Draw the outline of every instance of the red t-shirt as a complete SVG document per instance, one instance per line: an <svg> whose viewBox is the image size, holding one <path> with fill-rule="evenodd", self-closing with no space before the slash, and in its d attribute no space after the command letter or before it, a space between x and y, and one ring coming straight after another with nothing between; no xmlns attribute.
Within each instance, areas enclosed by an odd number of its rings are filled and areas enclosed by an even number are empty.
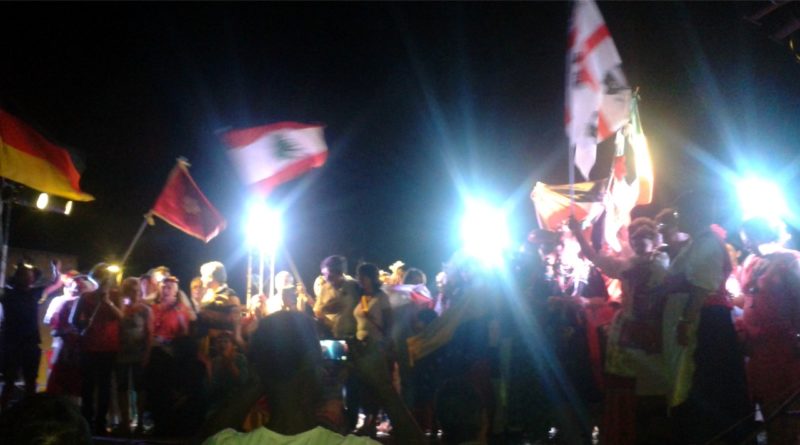
<svg viewBox="0 0 800 445"><path fill-rule="evenodd" d="M81 347L83 351L92 352L117 352L119 349L119 320L113 310L106 303L102 302L103 295L101 291L95 291L83 295L81 298L81 309L78 315L81 321L88 323L99 303L100 306L91 324L86 330L81 338Z"/></svg>
<svg viewBox="0 0 800 445"><path fill-rule="evenodd" d="M188 333L189 318L186 307L179 303L175 303L171 305L166 305L162 303L153 306L153 310L154 330L153 335L157 342L164 343L169 343L177 337Z"/></svg>

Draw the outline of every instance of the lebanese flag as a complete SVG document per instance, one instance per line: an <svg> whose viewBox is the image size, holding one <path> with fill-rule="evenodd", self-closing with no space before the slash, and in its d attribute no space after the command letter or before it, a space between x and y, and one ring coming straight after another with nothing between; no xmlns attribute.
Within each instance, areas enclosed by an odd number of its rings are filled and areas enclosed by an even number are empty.
<svg viewBox="0 0 800 445"><path fill-rule="evenodd" d="M77 201L91 201L95 198L81 190L79 185L80 175L73 162L68 150L52 143L18 118L0 109L0 176L19 183L39 191Z"/></svg>
<svg viewBox="0 0 800 445"><path fill-rule="evenodd" d="M293 179L314 168L322 166L326 162L328 149L324 137L323 126L291 122L282 122L263 126L227 131L222 136L223 142L229 147L228 154L243 181L248 184L256 191L264 195L268 194L278 185Z"/></svg>
<svg viewBox="0 0 800 445"><path fill-rule="evenodd" d="M221 232L226 226L226 221L209 201L199 188L188 172L188 164L180 159L170 174L162 191L150 213L157 216L178 229L207 243Z"/></svg>
<svg viewBox="0 0 800 445"><path fill-rule="evenodd" d="M575 148L575 165L587 181L596 159L596 145L610 137L628 120L630 109L631 91L621 67L622 62L609 31L597 6L593 0L576 0L574 6L568 41L568 54L565 125L571 148Z"/></svg>

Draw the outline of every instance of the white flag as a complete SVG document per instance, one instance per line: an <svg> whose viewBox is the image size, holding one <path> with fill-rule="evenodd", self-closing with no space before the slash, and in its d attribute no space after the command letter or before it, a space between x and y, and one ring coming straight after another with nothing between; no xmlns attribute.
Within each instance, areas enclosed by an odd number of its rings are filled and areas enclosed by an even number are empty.
<svg viewBox="0 0 800 445"><path fill-rule="evenodd" d="M575 147L575 165L587 180L596 158L596 145L614 134L629 119L631 92L621 66L621 60L608 29L594 0L575 0L569 35L568 50L568 75L566 89L566 130L571 146Z"/></svg>
<svg viewBox="0 0 800 445"><path fill-rule="evenodd" d="M243 181L262 194L266 194L279 184L291 180L309 170L323 165L327 158L327 146L325 142L322 126L305 124L294 122L282 122L263 126L229 131L222 135L222 139L229 147L228 154Z"/></svg>

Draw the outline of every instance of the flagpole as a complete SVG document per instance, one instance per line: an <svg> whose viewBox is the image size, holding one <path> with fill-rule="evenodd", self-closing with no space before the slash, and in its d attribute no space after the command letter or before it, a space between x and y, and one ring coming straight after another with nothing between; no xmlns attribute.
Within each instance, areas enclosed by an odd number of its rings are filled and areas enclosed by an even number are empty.
<svg viewBox="0 0 800 445"><path fill-rule="evenodd" d="M252 259L253 261L252 247L248 246L247 266L246 277L246 304L249 306L252 295Z"/></svg>
<svg viewBox="0 0 800 445"><path fill-rule="evenodd" d="M264 295L264 282L265 256L263 247L259 247L259 280L258 287L260 295Z"/></svg>
<svg viewBox="0 0 800 445"><path fill-rule="evenodd" d="M5 204L7 203L0 198L0 222L2 225L2 244L0 256L0 295L4 294L5 285L8 256L8 243L10 235L10 222L12 206L10 200L6 209Z"/></svg>
<svg viewBox="0 0 800 445"><path fill-rule="evenodd" d="M129 258L134 248L140 239L144 231L149 224L149 219L152 217L150 212L149 212L143 216L143 221L130 244L129 245L121 261L120 267L124 266Z"/></svg>

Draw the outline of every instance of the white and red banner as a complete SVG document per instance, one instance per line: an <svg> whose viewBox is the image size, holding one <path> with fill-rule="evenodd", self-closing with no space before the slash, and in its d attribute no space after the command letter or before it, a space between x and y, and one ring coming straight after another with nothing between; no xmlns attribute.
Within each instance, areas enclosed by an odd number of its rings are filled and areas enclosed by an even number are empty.
<svg viewBox="0 0 800 445"><path fill-rule="evenodd" d="M326 162L328 149L324 137L324 126L292 122L282 122L257 127L227 131L222 136L223 142L229 147L228 154L243 181L252 186L255 191L265 195L269 193L278 185L293 179L310 170L321 166Z"/></svg>
<svg viewBox="0 0 800 445"><path fill-rule="evenodd" d="M596 145L614 134L629 119L631 92L621 66L621 60L609 31L594 0L575 0L569 32L565 122L567 135L571 146L575 148L575 165L587 180L596 159Z"/></svg>

